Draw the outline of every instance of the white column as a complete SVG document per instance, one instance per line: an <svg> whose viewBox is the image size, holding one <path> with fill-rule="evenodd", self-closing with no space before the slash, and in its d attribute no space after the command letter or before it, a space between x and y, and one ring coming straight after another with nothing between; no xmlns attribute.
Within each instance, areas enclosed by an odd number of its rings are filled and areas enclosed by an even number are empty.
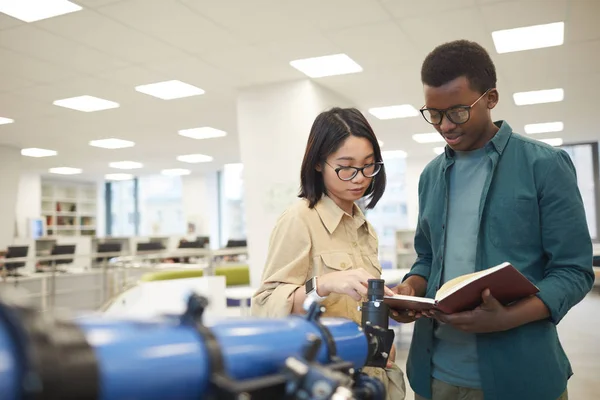
<svg viewBox="0 0 600 400"><path fill-rule="evenodd" d="M241 160L244 165L244 187L247 236L252 286L259 285L268 250L268 243L271 232L278 217L290 204L297 200L300 182L300 169L310 129L314 120L319 113L334 106L348 107L347 101L309 80L304 80L279 84L269 85L247 89L240 93L237 103L238 131L240 144Z"/></svg>
<svg viewBox="0 0 600 400"><path fill-rule="evenodd" d="M218 198L217 194L218 188L216 172L201 174L194 174L182 177L183 191L183 210L186 223L194 223L196 230L194 236L209 236L212 249L219 248L218 223Z"/></svg>
<svg viewBox="0 0 600 400"><path fill-rule="evenodd" d="M21 172L21 159L20 150L15 148L0 146L0 249L4 249L13 243L15 237L16 227L17 202Z"/></svg>
<svg viewBox="0 0 600 400"><path fill-rule="evenodd" d="M15 236L21 238L29 237L29 222L31 218L41 218L41 175L33 173L21 173L19 177L16 208L16 227Z"/></svg>

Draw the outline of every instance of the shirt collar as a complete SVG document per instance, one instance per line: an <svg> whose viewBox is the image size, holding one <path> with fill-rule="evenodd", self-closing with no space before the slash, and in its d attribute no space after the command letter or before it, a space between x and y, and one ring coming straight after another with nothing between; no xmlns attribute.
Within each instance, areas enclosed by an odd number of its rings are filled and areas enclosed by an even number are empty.
<svg viewBox="0 0 600 400"><path fill-rule="evenodd" d="M331 234L336 230L344 216L352 217L342 210L331 198L326 195L323 195L320 201L316 204L315 208L321 220L330 234ZM355 204L353 206L354 219L357 224L357 228L365 224L366 223L366 219L361 209Z"/></svg>
<svg viewBox="0 0 600 400"><path fill-rule="evenodd" d="M492 139L486 144L486 147L492 149L501 154L505 148L509 139L512 135L513 131L509 124L505 121L502 120L494 122L494 123L499 129ZM445 155L447 159L454 157L454 151L446 144L445 149Z"/></svg>

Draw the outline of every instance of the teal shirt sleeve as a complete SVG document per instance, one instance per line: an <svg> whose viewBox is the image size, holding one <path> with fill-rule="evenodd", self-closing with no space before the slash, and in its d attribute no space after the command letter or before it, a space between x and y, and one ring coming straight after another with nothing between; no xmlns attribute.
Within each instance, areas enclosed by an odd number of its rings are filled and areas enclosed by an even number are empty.
<svg viewBox="0 0 600 400"><path fill-rule="evenodd" d="M415 234L414 243L415 252L417 253L417 258L410 271L404 278L404 280L413 275L421 276L428 282L430 275L433 257L430 240L424 229L422 221L423 209L423 205L426 200L423 191L424 182L426 178L425 171L421 176L419 180L418 196L419 198L419 215Z"/></svg>
<svg viewBox="0 0 600 400"><path fill-rule="evenodd" d="M558 324L570 309L582 300L593 286L594 278L592 263L593 252L582 199L577 185L576 170L568 154L561 150L550 157L546 157L540 163L538 170L543 184L538 188L542 243L548 261L546 265L544 277L537 285L540 290L537 296L543 301L549 310L552 322Z"/></svg>

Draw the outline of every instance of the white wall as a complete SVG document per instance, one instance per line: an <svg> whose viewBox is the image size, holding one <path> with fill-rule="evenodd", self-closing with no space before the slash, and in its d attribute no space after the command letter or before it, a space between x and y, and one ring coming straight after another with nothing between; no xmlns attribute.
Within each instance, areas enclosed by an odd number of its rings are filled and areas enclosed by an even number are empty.
<svg viewBox="0 0 600 400"><path fill-rule="evenodd" d="M216 172L203 174L195 174L182 177L183 189L183 211L186 222L190 222L196 224L196 236L210 236L211 248L219 248L219 237L218 233L219 229L218 212L218 185Z"/></svg>
<svg viewBox="0 0 600 400"><path fill-rule="evenodd" d="M29 236L29 231L28 222L30 218L37 218L41 217L41 177L39 174L27 173L22 173L19 178L17 195L16 214L16 221L17 225L15 235L17 237L24 238Z"/></svg>
<svg viewBox="0 0 600 400"><path fill-rule="evenodd" d="M19 183L21 168L21 157L20 152L17 148L4 147L0 147L0 243L0 249L4 249L13 243L16 227L16 212Z"/></svg>

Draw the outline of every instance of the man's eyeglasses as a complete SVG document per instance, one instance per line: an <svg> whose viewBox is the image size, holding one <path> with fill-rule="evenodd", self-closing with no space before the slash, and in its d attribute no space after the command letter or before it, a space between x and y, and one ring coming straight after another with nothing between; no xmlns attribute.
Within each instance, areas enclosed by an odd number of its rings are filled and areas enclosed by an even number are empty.
<svg viewBox="0 0 600 400"><path fill-rule="evenodd" d="M425 108L421 108L420 111L425 120L432 125L440 125L444 116L452 123L458 125L463 124L469 121L472 107L484 97L489 92L494 89L488 89L474 102L470 106L460 105L455 106L445 109Z"/></svg>
<svg viewBox="0 0 600 400"><path fill-rule="evenodd" d="M380 172L384 162L378 162L366 165L360 168L358 167L341 167L335 168L326 162L326 164L333 168L337 175L340 180L345 181L349 181L355 178L360 171L366 178L372 178Z"/></svg>

